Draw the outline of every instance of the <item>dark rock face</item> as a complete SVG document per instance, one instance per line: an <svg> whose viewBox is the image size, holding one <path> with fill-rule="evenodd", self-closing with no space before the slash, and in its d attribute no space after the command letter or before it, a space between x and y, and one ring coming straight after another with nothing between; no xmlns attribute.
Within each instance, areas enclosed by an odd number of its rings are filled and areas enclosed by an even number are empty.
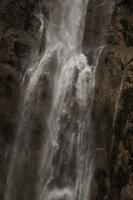
<svg viewBox="0 0 133 200"><path fill-rule="evenodd" d="M116 1L115 3L114 10L111 21L106 34L106 39L107 45L104 49L102 53L97 71L96 77L95 100L95 110L94 117L97 122L96 126L98 137L98 148L102 150L105 154L101 153L101 157L96 161L98 162L96 172L97 195L96 199L100 200L103 199L108 199L119 200L125 199L132 200L133 198L131 190L133 185L132 183L133 151L132 153L133 140L132 136L133 132L132 126L133 110L133 73L132 75L133 67L133 47L132 43L133 35L133 28L132 30L133 23L131 19L133 18L132 11L133 6L133 2L129 1ZM102 160L104 155L106 155L106 158L103 163L99 165L100 161ZM113 121L115 118L115 123L113 128ZM100 183L99 179L102 175L101 181ZM117 108L117 112L115 112L116 106Z"/></svg>
<svg viewBox="0 0 133 200"><path fill-rule="evenodd" d="M5 0L0 2L0 64L0 178L0 199L4 199L3 195L4 191L4 186L6 182L6 178L9 162L8 164L10 154L14 141L18 124L19 114L19 109L18 105L21 101L23 97L23 90L21 86L22 80L22 75L25 70L25 68L30 62L31 49L33 49L35 44L38 42L36 37L40 26L40 22L35 15L38 9L38 5L36 6L36 1L23 1ZM33 143L35 149L38 149L40 137L33 134L34 142L31 138L31 144ZM27 179L32 180L34 183L32 175L28 174L29 170L27 173ZM34 132L39 132L40 128L38 124ZM32 156L28 159L33 161L33 165L35 163Z"/></svg>
<svg viewBox="0 0 133 200"><path fill-rule="evenodd" d="M89 3L86 19L85 32L83 43L83 47L86 51L88 46L97 47L100 43L104 41L103 34L107 44L102 53L96 75L95 97L94 108L92 115L93 120L96 121L95 129L97 141L97 164L94 179L92 182L92 200L133 200L133 111L133 19L133 4L132 0L116 0L112 6L110 12L113 10L112 18L108 27L106 23L106 20L102 14L107 10L109 4L107 0L101 1L96 0ZM40 8L39 1L31 0L24 1L20 0L2 0L0 3L0 88L0 175L0 185L4 187L5 181L5 176L8 163L8 155L13 144L19 110L18 105L23 97L23 91L20 91L22 79L22 75L26 66L30 64L32 51L36 51L39 42L37 36L39 28L41 24L37 16ZM41 137L41 131L46 127L40 125L42 117L47 118L50 108L51 92L50 78L43 76L40 78L38 94L40 99L40 105L36 104L37 96L33 101L30 110L31 123L37 122L31 131L32 134L30 147L32 152L29 161L36 165L35 161L39 152ZM47 9L44 4L42 8L45 18L48 17ZM45 39L42 37L40 52L45 47ZM32 172L35 170L31 170L31 173L28 178L34 182ZM3 199L2 192L3 187L0 187L0 198ZM114 114L116 114L115 125L113 128ZM55 70L51 68L51 75ZM117 113L114 112L117 104ZM92 16L96 19L92 22ZM109 17L107 12L106 17ZM55 65L52 62L51 66ZM97 6L93 7L95 3Z"/></svg>

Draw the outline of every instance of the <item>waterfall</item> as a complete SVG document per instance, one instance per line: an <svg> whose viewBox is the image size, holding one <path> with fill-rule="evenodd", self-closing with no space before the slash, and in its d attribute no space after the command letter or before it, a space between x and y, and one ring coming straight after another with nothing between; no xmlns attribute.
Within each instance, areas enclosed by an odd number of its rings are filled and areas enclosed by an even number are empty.
<svg viewBox="0 0 133 200"><path fill-rule="evenodd" d="M36 199L40 200L47 199L45 200L60 199L72 200L81 199L88 200L90 195L90 185L94 170L95 154L92 140L93 134L91 124L91 119L90 115L92 110L95 73L101 51L103 47L99 46L94 50L95 64L91 66L87 64L87 58L83 55L81 47L84 31L84 27L87 5L88 1L76 0L71 1L67 0L63 2L57 0L57 4L50 13L50 20L47 32L47 49L43 58L46 65L47 60L53 56L52 54L56 54L56 73L54 81L52 106L50 114L47 120L48 127L47 136L44 142L42 153L40 161L39 179ZM35 76L42 73L42 67L35 72ZM33 81L34 85L35 81Z"/></svg>
<svg viewBox="0 0 133 200"><path fill-rule="evenodd" d="M20 184L20 179L25 175L26 161L25 149L28 148L28 143L30 136L31 138L32 121L29 122L30 116L30 106L39 99L38 93L39 95L38 87L40 79L43 76L51 82L51 90L52 96L50 112L49 112L45 123L47 124L44 134L44 140L42 143L42 147L36 181L36 185L34 197L35 200L89 200L91 192L91 182L95 168L95 145L93 129L93 122L91 118L91 114L93 107L95 80L95 75L101 53L104 46L103 43L89 49L92 54L92 58L93 62L90 64L87 59L82 50L82 42L84 34L85 23L87 7L89 0L58 0L54 2L52 1L48 1L49 18L47 25L45 51L40 56L38 51L36 52L30 66L26 71L23 80L23 85L26 85L24 93L24 97L22 105L20 117L17 130L17 135L10 161L7 179L7 185L5 195L5 200L27 200L31 197L27 187L25 191L20 186L25 184L27 179ZM38 14L37 16L40 20L41 24L39 31L39 37L42 38L45 21L42 14ZM21 191L19 195L17 189ZM34 99L36 95L38 99ZM16 179L14 177L16 173Z"/></svg>

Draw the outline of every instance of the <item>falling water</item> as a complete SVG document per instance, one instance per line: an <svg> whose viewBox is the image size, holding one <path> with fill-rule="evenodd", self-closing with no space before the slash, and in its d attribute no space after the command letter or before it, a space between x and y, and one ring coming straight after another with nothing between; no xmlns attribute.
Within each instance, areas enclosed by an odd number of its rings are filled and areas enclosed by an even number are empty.
<svg viewBox="0 0 133 200"><path fill-rule="evenodd" d="M26 85L20 120L17 132L18 132L12 155L7 178L7 185L5 196L5 200L14 200L18 199L27 200L30 198L25 191L17 197L14 182L10 183L11 180L16 169L17 175L22 177L24 175L24 171L20 173L20 171L25 164L24 149L23 151L22 145L26 143L30 137L30 131L32 124L28 123L30 117L28 112L29 106L34 98L34 95L37 93L39 80L42 75L51 78L49 63L54 60L53 64L56 72L52 77L52 102L51 109L46 121L47 127L44 134L43 148L41 153L36 187L35 198L37 200L89 200L90 194L91 182L95 168L95 141L93 141L93 124L91 118L91 113L93 105L95 81L95 75L101 53L103 48L103 43L89 50L94 52L92 56L94 61L92 64L88 64L87 58L82 51L82 43L84 32L85 21L87 6L89 0L57 0L55 4L52 0L48 3L49 17L46 33L46 38L45 51L43 55L39 55L38 50L34 55L31 65L26 71L23 80ZM42 14L36 16L41 20L41 25L39 31L39 37L42 37L45 22Z"/></svg>
<svg viewBox="0 0 133 200"><path fill-rule="evenodd" d="M122 76L121 82L119 88L118 87L117 97L115 105L115 108L114 113L112 126L113 128L113 133L115 130L116 120L119 108L119 105L122 91L123 87L124 80L125 78L126 70L125 70Z"/></svg>
<svg viewBox="0 0 133 200"><path fill-rule="evenodd" d="M47 137L44 142L44 147L42 153L40 165L38 186L37 191L37 200L45 200L64 199L68 200L81 199L88 200L90 195L90 185L94 170L95 153L93 143L91 138L92 134L91 119L90 114L92 109L94 82L95 73L102 47L100 46L94 50L95 64L91 66L87 64L87 58L83 54L81 48L81 44L83 36L86 10L88 1L76 0L72 1L68 0L64 2L58 1L58 4L51 13L50 20L47 32L47 49L43 58L39 66L32 77L29 86L29 91L33 91L38 78L42 72L42 63L46 65L48 60L52 58L53 54L56 54L56 62L57 70L54 82L52 108L47 123L48 124Z"/></svg>
<svg viewBox="0 0 133 200"><path fill-rule="evenodd" d="M125 69L122 75L122 77L120 85L118 89L117 96L116 95L116 100L114 112L112 126L112 134L110 151L112 151L114 145L115 137L116 123L117 118L120 107L121 94L122 94L123 85L126 73L126 69Z"/></svg>

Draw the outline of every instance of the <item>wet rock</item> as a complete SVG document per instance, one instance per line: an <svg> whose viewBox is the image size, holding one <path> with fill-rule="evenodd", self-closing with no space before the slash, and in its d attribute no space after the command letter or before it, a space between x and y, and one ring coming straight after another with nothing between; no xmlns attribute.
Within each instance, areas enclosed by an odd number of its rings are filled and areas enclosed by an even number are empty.
<svg viewBox="0 0 133 200"><path fill-rule="evenodd" d="M133 76L132 72L133 68L132 63L133 56L132 39L132 6L133 5L131 1L116 1L114 8L113 13L110 24L105 34L108 45L102 52L98 68L97 69L96 78L95 97L96 95L94 114L95 120L97 121L96 125L96 129L99 134L98 137L98 145L100 141L100 143L107 153L107 160L108 166L105 170L110 183L108 199L118 200L124 198L130 199L128 195L122 196L123 192L123 188L127 188L130 181L129 181L132 171L132 159L133 161L132 146L133 142L132 135L132 128L133 98L132 93L133 95L132 87L133 89L132 80ZM115 127L113 127L113 121L116 105L121 83L122 83L122 86L118 105L117 106L117 115L115 123ZM96 182L98 183L98 179L96 176ZM121 82L123 77L124 79L123 83ZM99 187L98 185L100 195L100 184ZM106 192L108 191L104 192L106 198Z"/></svg>
<svg viewBox="0 0 133 200"><path fill-rule="evenodd" d="M133 174L131 174L130 177L130 179L128 183L125 187L122 188L120 196L121 196L121 200L132 200L133 198L133 191L132 193L133 189Z"/></svg>

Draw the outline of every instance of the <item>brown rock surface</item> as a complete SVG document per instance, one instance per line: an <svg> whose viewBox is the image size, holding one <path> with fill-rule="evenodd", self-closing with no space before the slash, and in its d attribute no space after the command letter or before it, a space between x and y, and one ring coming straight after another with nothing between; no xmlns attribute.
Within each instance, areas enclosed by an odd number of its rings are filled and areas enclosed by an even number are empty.
<svg viewBox="0 0 133 200"><path fill-rule="evenodd" d="M128 184L124 187L123 188L121 191L121 200L132 200L133 198L133 174L131 174L130 177Z"/></svg>
<svg viewBox="0 0 133 200"><path fill-rule="evenodd" d="M133 167L133 151L132 153L133 140L132 136L133 132L132 126L133 100L133 73L132 75L133 67L133 46L132 42L133 36L132 22L133 16L132 12L133 8L133 2L124 0L122 1L115 1L114 11L112 17L106 36L107 45L104 49L101 56L99 65L97 71L96 78L96 82L97 82L95 91L96 93L94 118L97 122L96 127L98 135L98 146L102 147L107 154L108 158L107 160L108 166L108 170L105 170L107 173L109 169L109 177L108 175L110 186L108 194L106 189L101 198L98 191L97 199L110 199L117 200L126 199L131 200L132 198L131 192L132 186L132 181L130 181L130 177L132 173ZM113 121L115 118L115 123L113 128ZM115 109L117 105L117 113ZM101 190L99 185L99 191ZM102 185L105 187L105 184Z"/></svg>

